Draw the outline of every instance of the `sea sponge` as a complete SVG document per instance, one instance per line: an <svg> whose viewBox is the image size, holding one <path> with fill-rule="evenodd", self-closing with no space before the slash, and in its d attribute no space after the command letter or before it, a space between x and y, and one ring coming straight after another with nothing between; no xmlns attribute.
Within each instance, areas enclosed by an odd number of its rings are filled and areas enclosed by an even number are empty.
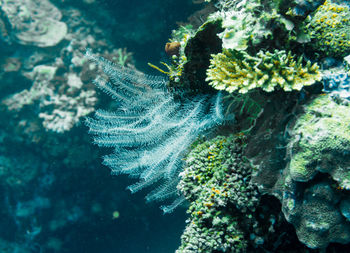
<svg viewBox="0 0 350 253"><path fill-rule="evenodd" d="M254 57L245 52L233 50L222 50L224 52L212 55L210 62L210 66L207 72L207 76L206 81L217 90L225 90L231 93L237 91L240 93L246 93L253 89L260 88L267 92L271 92L281 87L284 91L300 90L305 86L311 85L322 78L317 63L311 64L310 60L304 65L302 64L303 58L301 57L297 58L290 53L283 50L276 50L272 53L267 51L260 51Z"/></svg>

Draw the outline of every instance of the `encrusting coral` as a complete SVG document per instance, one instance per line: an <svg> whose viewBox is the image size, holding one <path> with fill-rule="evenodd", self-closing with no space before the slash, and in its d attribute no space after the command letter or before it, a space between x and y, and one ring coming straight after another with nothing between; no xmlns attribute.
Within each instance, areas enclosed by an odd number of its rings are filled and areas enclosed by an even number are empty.
<svg viewBox="0 0 350 253"><path fill-rule="evenodd" d="M190 206L187 212L192 216L188 221L188 225L182 237L182 244L177 252L211 252L215 251L226 252L244 252L247 244L244 233L238 224L244 220L247 225L252 217L251 212L255 210L255 207L258 201L257 192L257 188L250 181L250 175L252 171L252 167L241 155L244 139L244 137L240 136L231 135L227 137L223 136L218 136L211 140L198 144L190 153L186 159L186 165L184 171L180 173L181 180L178 186L178 188L190 202Z"/></svg>
<svg viewBox="0 0 350 253"><path fill-rule="evenodd" d="M350 106L347 104L342 104L334 98L329 95L325 95L317 98L307 105L305 113L299 117L293 131L293 137L289 145L289 151L291 155L291 159L289 167L290 175L293 180L303 182L311 180L317 172L328 173L338 183L341 188L350 189L350 173L347 169L350 165L348 158L348 154L350 149Z"/></svg>
<svg viewBox="0 0 350 253"><path fill-rule="evenodd" d="M246 93L253 89L260 88L267 92L271 92L276 89L281 88L285 91L300 90L305 86L311 85L321 80L321 74L318 65L309 61L305 65L301 64L303 60L302 56L297 59L289 52L282 50L275 50L273 53L269 52L259 51L255 57L252 56L245 52L240 52L233 50L224 50L223 52L212 56L210 61L211 65L207 71L207 76L206 81L217 90L225 90L231 93L237 91L240 93Z"/></svg>

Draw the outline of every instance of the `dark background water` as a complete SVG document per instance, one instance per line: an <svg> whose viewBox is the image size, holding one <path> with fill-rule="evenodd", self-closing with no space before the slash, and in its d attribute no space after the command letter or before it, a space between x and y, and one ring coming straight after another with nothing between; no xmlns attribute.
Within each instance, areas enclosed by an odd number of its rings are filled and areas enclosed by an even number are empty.
<svg viewBox="0 0 350 253"><path fill-rule="evenodd" d="M9 61L13 61L21 66L15 71L2 71L0 77L1 81L0 128L0 252L18 252L107 253L144 252L161 253L174 252L180 243L180 237L185 225L185 208L179 208L172 214L163 215L159 207L162 203L145 203L143 191L133 195L124 189L135 181L124 176L111 176L109 169L101 164L102 156L110 152L106 149L102 150L92 144L86 128L81 122L83 117L68 131L60 133L43 128L41 120L38 116L43 110L40 100L47 99L41 97L26 105L20 110L10 110L3 100L34 86L33 81L24 74L40 64L50 66L59 58L65 64L72 40L65 40L56 46L48 49L25 45L12 41L8 42L4 36L1 42L1 66L9 66ZM189 0L167 1L161 0L139 1L99 0L92 4L86 4L81 1L51 0L63 13L62 19L73 33L85 27L79 25L82 20L89 20L81 24L92 22L103 31L95 34L107 40L108 48L124 48L133 53L134 63L141 70L151 71L146 62L158 63L167 59L163 48L171 34L171 30L177 28L176 22L185 22L188 16L200 8ZM65 75L70 69L60 66L54 79L58 92L65 93L59 88L65 85ZM95 106L106 109L110 106L111 100L97 92L100 101ZM29 67L27 62L35 51L41 56ZM72 9L81 11L75 18L77 25L73 26L72 17L68 15ZM119 217L112 218L115 211L119 212ZM79 74L81 70L72 69ZM40 61L42 55L46 56Z"/></svg>
<svg viewBox="0 0 350 253"><path fill-rule="evenodd" d="M104 13L99 14L95 10L87 9L87 13L95 17L99 25L110 32L111 36L111 40L116 47L127 47L129 51L134 53L135 60L139 68L143 68L146 70L153 71L142 66L148 62L159 62L159 60L166 60L167 57L164 50L165 44L171 36L171 31L179 27L177 23L183 23L187 22L187 18L204 5L194 4L191 0L169 1L159 0L145 1L133 0L125 1L99 0L100 7L108 10L109 14L108 18Z"/></svg>

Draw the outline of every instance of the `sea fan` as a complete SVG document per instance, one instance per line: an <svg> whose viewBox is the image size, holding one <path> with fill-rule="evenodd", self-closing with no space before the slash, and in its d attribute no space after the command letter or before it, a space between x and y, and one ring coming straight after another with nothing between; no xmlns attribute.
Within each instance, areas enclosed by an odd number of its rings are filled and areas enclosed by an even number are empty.
<svg viewBox="0 0 350 253"><path fill-rule="evenodd" d="M97 110L94 118L87 118L86 123L94 137L94 142L100 146L110 147L114 148L114 152L104 157L104 164L110 167L113 174L126 174L140 179L138 183L128 187L133 193L153 184L158 186L146 196L147 201L162 200L178 195L176 187L179 181L179 173L183 167L183 158L189 147L199 135L224 122L221 92L214 95L198 95L190 99L186 98L176 99L166 88L167 80L161 77L146 75L135 70L117 65L101 57L96 56L87 51L86 56L102 68L109 80L99 77L95 80L96 86L114 98L118 104L118 109L112 113L102 110ZM170 212L183 200L179 196L171 205L162 207L164 212Z"/></svg>

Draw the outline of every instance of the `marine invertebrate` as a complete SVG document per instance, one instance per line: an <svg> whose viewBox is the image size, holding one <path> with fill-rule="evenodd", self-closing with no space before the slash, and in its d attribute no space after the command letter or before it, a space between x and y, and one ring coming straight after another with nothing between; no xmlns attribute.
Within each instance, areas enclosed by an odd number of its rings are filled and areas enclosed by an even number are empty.
<svg viewBox="0 0 350 253"><path fill-rule="evenodd" d="M296 17L301 17L305 18L309 13L317 9L317 7L321 5L324 0L293 0L295 1L290 1L292 6L288 11L287 14Z"/></svg>
<svg viewBox="0 0 350 253"><path fill-rule="evenodd" d="M256 56L252 56L245 52L233 50L224 50L223 52L213 55L210 61L211 65L207 71L207 76L206 81L217 90L225 90L231 93L237 91L240 93L246 93L253 89L260 88L267 92L271 92L276 89L282 89L285 91L300 90L305 86L313 85L317 81L321 81L321 74L318 65L309 61L305 65L301 64L304 58L300 57L296 59L290 52L275 50L273 53L269 52L259 51Z"/></svg>
<svg viewBox="0 0 350 253"><path fill-rule="evenodd" d="M297 120L292 132L292 137L288 145L289 163L286 168L284 182L285 187L282 199L282 210L287 220L294 225L299 240L311 248L324 248L331 242L350 243L350 223L344 214L344 209L339 208L339 204L348 198L347 194L342 194L341 190L350 190L349 154L350 148L350 115L350 107L348 103L342 103L342 99L337 98L327 94L314 99L304 107L305 111ZM299 182L304 182L304 187Z"/></svg>
<svg viewBox="0 0 350 253"><path fill-rule="evenodd" d="M313 178L318 172L327 173L343 188L350 189L350 172L346 170L350 165L348 154L350 150L350 129L349 125L350 121L350 106L345 104L339 104L336 99L332 99L330 95L325 95L317 98L307 105L305 113L299 117L293 130L293 137L289 145L290 159L289 169L291 178L296 181L306 182Z"/></svg>
<svg viewBox="0 0 350 253"><path fill-rule="evenodd" d="M343 215L339 207L343 203L345 203L338 191L331 186L327 180L321 180L319 181L314 181L308 184L304 188L300 185L293 183L286 182L289 189L285 191L282 201L282 210L288 222L290 222L295 228L299 240L310 248L326 248L330 242L334 242L346 244L350 242L350 223ZM350 210L346 208L346 213Z"/></svg>
<svg viewBox="0 0 350 253"><path fill-rule="evenodd" d="M177 252L243 252L247 245L243 230L238 224L243 221L247 222L249 214L254 210L258 200L258 193L255 185L250 182L250 175L252 171L252 167L242 156L242 150L244 137L240 136L231 135L227 137L223 136L218 136L211 140L200 143L190 152L186 158L186 165L184 171L180 173L181 179L178 187L190 204L188 212L191 216L187 222L188 224L182 237L182 244Z"/></svg>
<svg viewBox="0 0 350 253"><path fill-rule="evenodd" d="M86 123L90 129L90 133L94 135L94 142L100 146L113 147L114 153L104 157L104 164L111 168L113 174L127 174L141 180L137 183L128 187L133 193L153 184L159 186L146 196L147 201L162 200L177 194L176 186L179 180L178 175L182 168L183 163L182 159L191 143L202 133L223 122L224 118L222 111L221 96L220 92L213 96L199 95L190 99L175 100L172 94L166 90L167 79L146 75L133 69L116 65L100 57L94 56L88 51L86 55L91 60L98 64L109 77L111 83L99 77L95 82L98 87L118 101L119 108L114 113L101 110L96 111L95 118L87 118ZM162 207L165 212L169 212L182 201L178 198L171 206Z"/></svg>
<svg viewBox="0 0 350 253"><path fill-rule="evenodd" d="M263 6L257 1L219 1L224 9L228 8L228 11L219 12L212 15L210 19L215 19L217 18L222 19L222 28L225 30L218 35L222 41L222 47L226 49L234 49L239 51L247 49L249 41L254 47L265 38L272 36L272 31L268 24L272 19L276 19L280 16L276 12L273 14L268 13L267 8L263 11L252 11L255 10L262 9Z"/></svg>
<svg viewBox="0 0 350 253"><path fill-rule="evenodd" d="M248 144L245 150L251 152L246 154L252 163L260 169L253 176L253 181L257 183L262 192L271 194L277 197L282 205L282 211L287 221L293 225L296 231L299 241L311 248L326 248L331 241L345 244L350 242L350 223L346 216L349 209L341 210L341 203L349 198L348 190L350 186L349 162L350 140L349 136L350 108L348 101L331 94L322 94L312 98L302 106L294 108L294 112L299 112L295 120L288 120L285 108L274 115L267 115L265 120L270 126L273 119L278 122L277 127L270 128L259 133ZM254 152L253 146L259 146ZM262 145L266 151L261 150Z"/></svg>
<svg viewBox="0 0 350 253"><path fill-rule="evenodd" d="M311 45L315 50L320 51L324 54L332 56L344 57L350 53L350 32L349 34L350 26L350 10L349 6L337 4L327 0L320 6L317 9L313 14L311 20L306 24L306 29L312 39Z"/></svg>
<svg viewBox="0 0 350 253"><path fill-rule="evenodd" d="M167 68L164 70L155 65L148 63L149 66L168 76L171 82L179 84L180 78L182 74L184 65L187 61L187 58L184 52L185 47L189 38L193 35L194 31L191 25L182 26L177 29L172 31L172 37L169 42L166 43L165 47L165 51L170 58L171 56L171 65L164 62L159 62Z"/></svg>
<svg viewBox="0 0 350 253"><path fill-rule="evenodd" d="M37 65L28 76L31 76L33 80L33 84L29 90L25 89L18 93L12 94L0 102L7 106L8 110L18 112L22 110L27 106L31 105L34 111L40 108L38 115L42 122L43 127L48 131L52 131L60 133L66 132L76 125L81 119L93 111L94 111L94 106L97 101L95 90L85 88L80 77L74 72L66 74L64 78L57 78L56 74L57 66L41 65ZM62 84L60 87L61 90L65 89L68 92L64 93L57 89L57 80L61 80Z"/></svg>
<svg viewBox="0 0 350 253"><path fill-rule="evenodd" d="M47 0L28 0L18 1L1 1L0 11L3 17L7 19L5 23L9 32L11 39L23 45L32 45L40 47L49 47L57 45L61 41L63 40L67 33L67 26L64 22L60 21L62 15L59 9L57 8ZM41 12L37 12L40 8Z"/></svg>
<svg viewBox="0 0 350 253"><path fill-rule="evenodd" d="M322 78L324 88L323 90L328 93L335 94L336 94L343 98L350 98L350 75L346 73L326 73L328 74L324 74L323 79Z"/></svg>

